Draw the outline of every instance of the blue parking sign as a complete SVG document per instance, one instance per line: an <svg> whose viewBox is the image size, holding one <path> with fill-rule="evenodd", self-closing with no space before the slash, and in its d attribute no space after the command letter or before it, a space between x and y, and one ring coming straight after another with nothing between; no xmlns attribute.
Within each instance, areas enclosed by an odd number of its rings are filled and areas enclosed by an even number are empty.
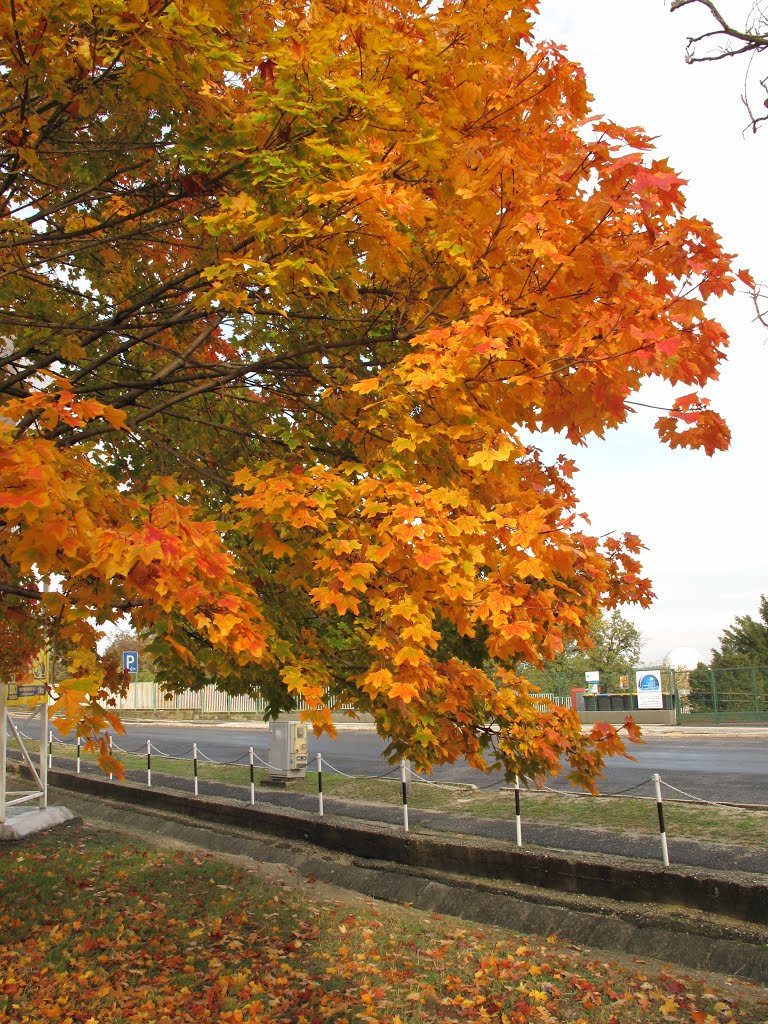
<svg viewBox="0 0 768 1024"><path fill-rule="evenodd" d="M139 665L139 655L137 651L123 651L123 670L132 674L137 674Z"/></svg>

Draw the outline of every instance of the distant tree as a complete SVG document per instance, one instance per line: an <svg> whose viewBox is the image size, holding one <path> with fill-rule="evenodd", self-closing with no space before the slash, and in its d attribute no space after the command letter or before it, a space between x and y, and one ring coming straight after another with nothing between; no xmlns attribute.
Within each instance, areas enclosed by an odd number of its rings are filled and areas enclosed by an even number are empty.
<svg viewBox="0 0 768 1024"><path fill-rule="evenodd" d="M768 598L762 594L757 619L749 615L737 616L733 624L721 635L719 648L712 649L709 666L701 662L689 676L691 710L747 711L755 708L755 697L763 707L768 690Z"/></svg>
<svg viewBox="0 0 768 1024"><path fill-rule="evenodd" d="M768 4L763 0L757 0L751 5L744 26L740 28L730 23L711 0L672 0L671 11L692 5L703 6L708 10L713 20L713 26L707 31L689 37L686 55L687 63L719 61L725 58L747 55L749 65L742 100L747 109L754 132L762 122L768 121L768 76L761 77L759 73L750 75L750 71L755 71L754 58L768 49Z"/></svg>
<svg viewBox="0 0 768 1024"><path fill-rule="evenodd" d="M554 690L584 682L585 671L600 671L601 683L617 684L620 676L626 674L639 663L643 637L637 628L616 609L610 614L591 619L589 634L590 647L585 649L572 642L544 668L531 674L531 678L541 689Z"/></svg>
<svg viewBox="0 0 768 1024"><path fill-rule="evenodd" d="M724 631L720 645L720 651L713 650L713 662L740 661L754 665L768 665L768 598L762 594L759 611L759 619L755 619L748 615L737 617L733 625Z"/></svg>
<svg viewBox="0 0 768 1024"><path fill-rule="evenodd" d="M113 661L117 672L122 671L123 653L127 651L138 651L140 672L143 677L155 674L155 665L152 657L141 638L132 629L120 628L115 632L103 653L104 657Z"/></svg>

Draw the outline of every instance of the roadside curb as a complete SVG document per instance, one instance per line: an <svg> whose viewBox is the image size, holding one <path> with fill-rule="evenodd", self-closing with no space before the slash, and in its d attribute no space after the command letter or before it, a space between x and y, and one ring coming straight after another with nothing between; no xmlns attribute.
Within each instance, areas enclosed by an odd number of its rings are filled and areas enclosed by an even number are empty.
<svg viewBox="0 0 768 1024"><path fill-rule="evenodd" d="M667 868L645 862L589 854L519 848L510 843L416 832L403 833L391 825L320 816L294 809L248 805L229 799L190 795L181 792L110 781L56 769L49 772L49 785L142 807L174 813L208 825L242 828L277 838L303 840L334 853L389 862L400 867L433 868L467 877L481 877L532 885L544 889L634 903L649 902L674 905L751 924L768 925L768 881L744 873L697 869L679 866Z"/></svg>
<svg viewBox="0 0 768 1024"><path fill-rule="evenodd" d="M768 722L765 726L730 724L726 723L721 725L696 725L688 726L651 724L642 726L642 736L644 740L663 739L681 739L697 737L710 737L728 739L768 739ZM260 719L171 719L148 717L126 717L121 718L125 724L170 728L207 728L268 730L270 724ZM376 732L376 725L371 722L334 721L333 724L338 732ZM593 724L582 724L582 733L590 733Z"/></svg>

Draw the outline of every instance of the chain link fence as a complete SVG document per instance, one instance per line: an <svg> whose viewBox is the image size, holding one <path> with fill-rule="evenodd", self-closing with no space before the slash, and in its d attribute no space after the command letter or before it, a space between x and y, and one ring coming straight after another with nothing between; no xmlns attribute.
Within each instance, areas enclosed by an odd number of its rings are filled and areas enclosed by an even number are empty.
<svg viewBox="0 0 768 1024"><path fill-rule="evenodd" d="M711 668L701 665L690 671L665 667L660 670L665 710L675 709L678 724L768 721L768 666L746 666L731 668ZM115 697L118 711L187 713L192 717L264 717L267 701L262 697L228 695L218 690L215 685L168 694L152 679L131 681L125 695ZM599 693L589 693L583 672L528 671L528 679L540 692L542 709L546 708L546 701L565 706L577 706L587 711L634 712L637 708L636 673L647 670L639 668L600 673ZM352 704L342 704L331 709L342 713L354 709ZM307 710L304 702L298 702L295 711ZM575 693L581 694L577 704Z"/></svg>

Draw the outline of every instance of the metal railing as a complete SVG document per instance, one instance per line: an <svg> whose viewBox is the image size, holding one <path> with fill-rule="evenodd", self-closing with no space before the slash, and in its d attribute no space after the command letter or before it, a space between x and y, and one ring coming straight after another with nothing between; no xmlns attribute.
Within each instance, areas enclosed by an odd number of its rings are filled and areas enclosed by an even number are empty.
<svg viewBox="0 0 768 1024"><path fill-rule="evenodd" d="M201 765L241 767L244 775L241 782L225 781L236 792L242 788L245 801L256 804L255 770L281 772L283 768L273 765L256 753L252 745L237 758L222 761L208 755L196 742L180 753L173 753L159 749L149 738L136 749L127 749L114 742L110 735L110 749L117 753L141 758L145 768L133 769L134 775L138 770L149 789L153 786L153 760L161 759L186 762L190 766L189 783L195 797L200 797ZM706 798L678 788L664 780L659 773L653 773L640 782L621 790L603 792L601 796L619 799L644 798L655 811L658 820L662 862L666 867L670 863L661 787L677 795L671 798L679 802L746 810L755 808ZM316 753L316 772L308 769L306 774L315 774L317 782L317 812L324 816L323 774L333 774L350 779L386 780L400 787L404 830L409 831L409 789L413 785L455 788L457 784L428 779L413 770L405 759L378 775L351 774L333 766L321 754ZM500 794L515 795L515 837L517 846L522 846L521 813L521 796L535 797L535 793L587 798L592 796L585 791L567 791L540 784L532 790L522 789L526 784L524 779L515 777L514 786L509 786L504 779L497 779L486 786L467 784L462 787L471 790L495 790ZM79 739L75 741L57 738L56 745L73 748L69 761L74 760L77 775L83 771L100 772L93 759L86 759ZM47 766L52 767L55 758L53 732L48 733ZM23 738L33 740L18 730ZM116 794L121 784L116 783ZM212 784L221 780L211 779Z"/></svg>

